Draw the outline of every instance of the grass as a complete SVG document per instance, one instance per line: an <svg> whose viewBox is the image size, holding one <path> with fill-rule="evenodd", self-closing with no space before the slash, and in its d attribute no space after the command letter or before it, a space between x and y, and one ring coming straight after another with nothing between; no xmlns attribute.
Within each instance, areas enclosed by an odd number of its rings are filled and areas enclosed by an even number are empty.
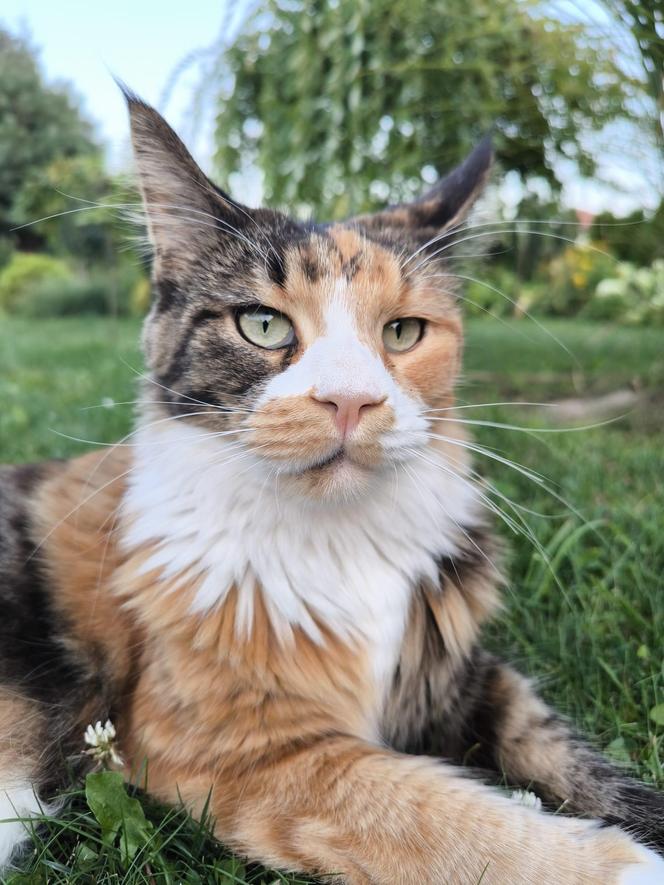
<svg viewBox="0 0 664 885"><path fill-rule="evenodd" d="M614 328L571 321L547 322L545 331L530 322L479 320L469 325L465 378L458 394L464 404L506 400L547 401L563 397L601 394L629 385L646 393L645 406L618 423L579 432L545 434L476 427L479 442L543 475L564 504L538 484L501 463L480 456L478 466L506 496L543 516L523 513L531 538L501 528L512 548L505 612L489 631L488 643L540 681L544 695L617 759L646 780L664 787L664 729L649 713L664 700L664 550L662 478L664 473L662 388L664 384L664 354L661 331ZM134 399L140 363L136 323L86 319L40 322L0 321L0 461L20 461L77 454L90 448L58 434L110 443L128 431L133 406L112 405ZM210 836L206 825L193 822L180 810L165 810L140 797L152 829L145 845L130 862L117 844L105 844L97 823L81 792L76 792L61 820L50 820L38 837L27 871L8 880L13 884L49 882L151 883L296 882L230 861ZM539 427L546 418L536 409L511 406L468 410L464 416Z"/></svg>

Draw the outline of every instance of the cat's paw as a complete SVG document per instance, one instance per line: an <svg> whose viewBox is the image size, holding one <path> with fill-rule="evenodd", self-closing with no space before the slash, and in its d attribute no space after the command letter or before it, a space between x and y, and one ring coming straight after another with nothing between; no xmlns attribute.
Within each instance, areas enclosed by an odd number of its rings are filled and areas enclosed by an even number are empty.
<svg viewBox="0 0 664 885"><path fill-rule="evenodd" d="M622 872L618 881L618 885L664 885L664 859L653 851L644 847L639 847L638 851L640 862L629 866Z"/></svg>

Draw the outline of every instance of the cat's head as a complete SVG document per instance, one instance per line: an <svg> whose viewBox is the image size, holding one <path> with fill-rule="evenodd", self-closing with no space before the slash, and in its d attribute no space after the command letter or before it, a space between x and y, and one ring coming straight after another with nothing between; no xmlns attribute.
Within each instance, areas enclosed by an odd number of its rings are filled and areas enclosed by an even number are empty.
<svg viewBox="0 0 664 885"><path fill-rule="evenodd" d="M129 94L132 140L153 252L154 301L144 329L144 348L151 379L146 396L176 421L192 422L251 453L279 477L281 487L308 496L333 499L361 494L376 479L413 459L429 445L427 410L450 407L462 349L462 330L454 276L444 263L452 240L488 176L492 151L485 139L465 161L418 201L335 224L301 223L273 210L246 208L221 191L203 174L177 136L156 111Z"/></svg>

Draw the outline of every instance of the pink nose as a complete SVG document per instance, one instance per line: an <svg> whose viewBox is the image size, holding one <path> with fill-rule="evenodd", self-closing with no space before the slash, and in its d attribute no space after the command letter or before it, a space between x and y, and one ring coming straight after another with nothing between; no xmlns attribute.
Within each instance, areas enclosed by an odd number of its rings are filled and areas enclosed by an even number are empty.
<svg viewBox="0 0 664 885"><path fill-rule="evenodd" d="M316 397L322 404L331 407L334 411L335 424L343 438L349 436L358 425L362 415L369 408L379 404L384 401L368 394L361 393L356 395L331 394L324 399Z"/></svg>

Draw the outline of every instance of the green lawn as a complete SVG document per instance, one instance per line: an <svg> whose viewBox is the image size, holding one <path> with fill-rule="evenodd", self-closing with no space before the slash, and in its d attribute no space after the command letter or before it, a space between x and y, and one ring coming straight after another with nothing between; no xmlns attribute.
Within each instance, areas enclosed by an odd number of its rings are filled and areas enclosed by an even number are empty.
<svg viewBox="0 0 664 885"><path fill-rule="evenodd" d="M626 330L571 321L546 322L546 331L529 321L478 320L469 326L465 376L458 395L464 404L509 400L545 402L569 396L595 396L629 386L644 392L643 404L620 422L571 433L530 433L477 426L476 437L486 447L545 476L550 491L503 464L482 455L477 464L503 495L540 516L511 508L502 496L495 499L513 518L527 523L521 535L501 526L512 548L506 612L490 630L489 643L529 673L540 677L543 693L618 759L645 778L664 787L664 726L649 713L664 700L664 399L664 336L660 330ZM86 319L34 323L0 320L0 460L14 461L81 453L90 447L58 434L106 442L120 437L130 426L133 406L112 404L134 400L139 362L136 323ZM260 873L229 867L202 829L181 815L146 806L155 828L150 842L124 873L120 850L105 847L81 796L63 822L48 825L31 872L12 882L216 882L275 881ZM464 417L543 428L548 410L496 406L464 411Z"/></svg>

